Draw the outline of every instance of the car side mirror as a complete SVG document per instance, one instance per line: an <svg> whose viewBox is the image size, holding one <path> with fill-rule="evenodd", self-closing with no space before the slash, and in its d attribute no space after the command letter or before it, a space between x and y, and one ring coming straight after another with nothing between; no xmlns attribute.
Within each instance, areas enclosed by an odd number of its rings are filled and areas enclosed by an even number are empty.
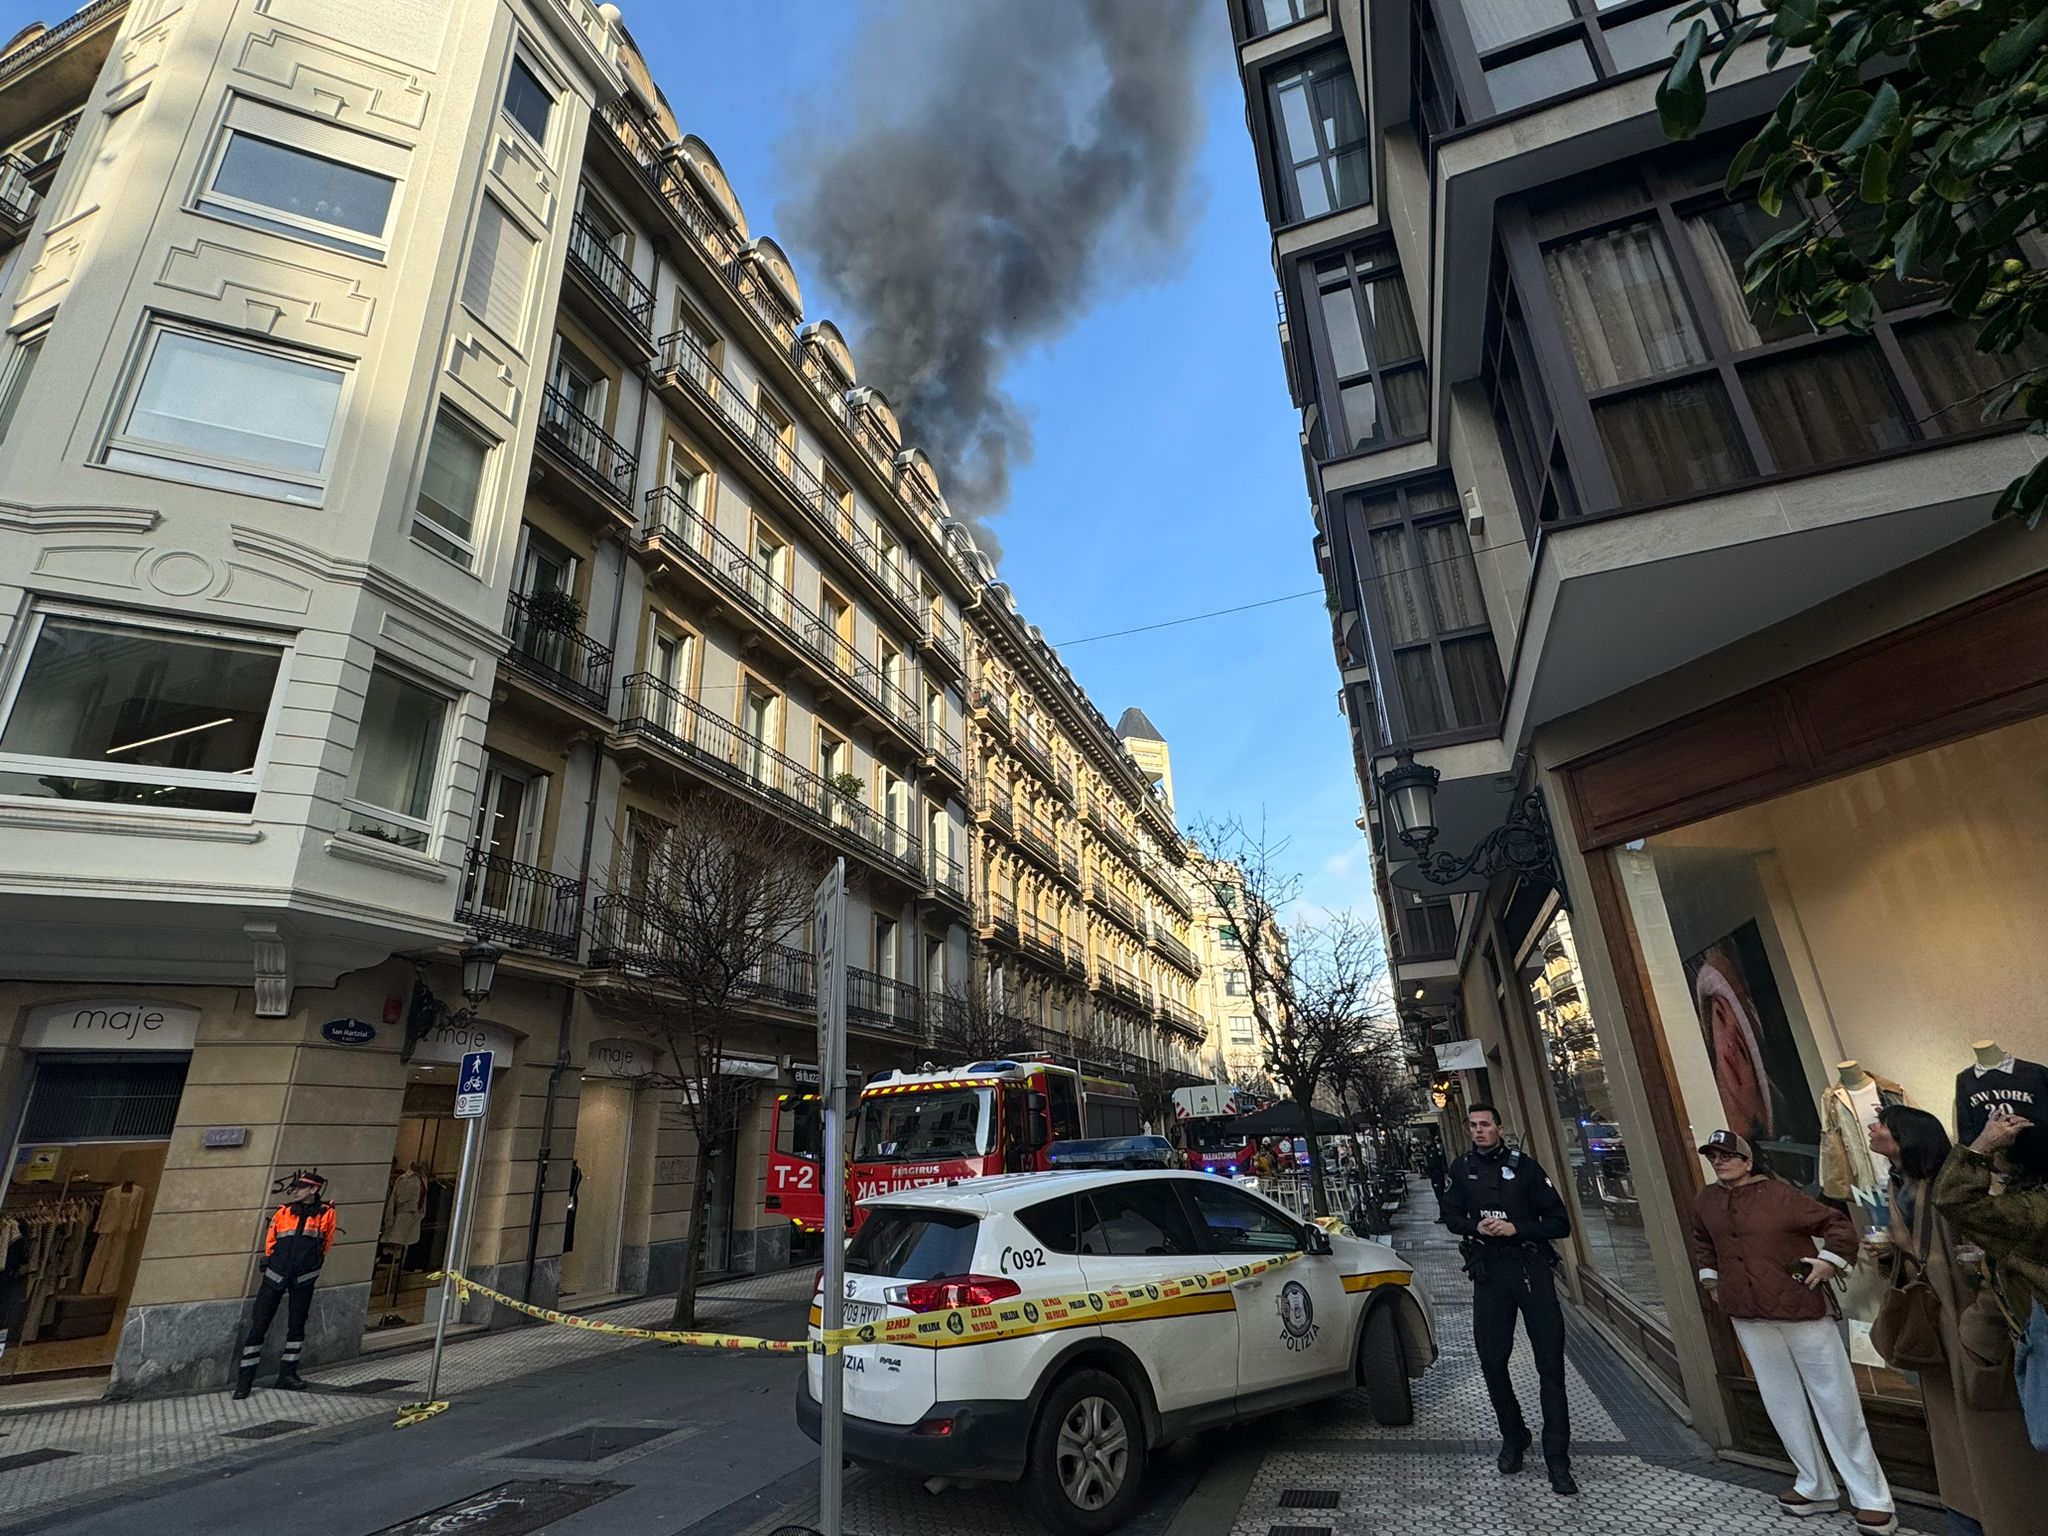
<svg viewBox="0 0 2048 1536"><path fill-rule="evenodd" d="M1312 1256L1327 1256L1333 1253L1334 1249L1328 1234L1321 1227L1312 1225L1304 1231L1302 1250L1305 1254Z"/></svg>
<svg viewBox="0 0 2048 1536"><path fill-rule="evenodd" d="M1023 1097L1024 1119L1022 1142L1026 1148L1036 1150L1046 1146L1050 1138L1046 1117L1048 1100L1043 1092L1029 1091Z"/></svg>

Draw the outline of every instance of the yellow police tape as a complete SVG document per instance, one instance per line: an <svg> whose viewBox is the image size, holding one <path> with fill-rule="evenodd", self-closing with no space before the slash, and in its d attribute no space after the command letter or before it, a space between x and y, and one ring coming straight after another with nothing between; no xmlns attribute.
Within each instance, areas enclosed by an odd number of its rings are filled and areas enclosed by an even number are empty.
<svg viewBox="0 0 2048 1536"><path fill-rule="evenodd" d="M872 1323L821 1331L818 1338L791 1340L706 1331L643 1328L605 1322L532 1305L495 1290L452 1270L428 1275L429 1285L445 1279L454 1285L461 1302L478 1294L513 1312L544 1322L626 1339L761 1354L788 1355L830 1354L871 1344L906 1344L933 1347L953 1343L974 1343L1086 1324L1090 1319L1124 1322L1185 1311L1188 1297L1220 1292L1301 1259L1298 1252L1149 1283L1047 1297L1025 1298L886 1319ZM447 1409L446 1401L402 1405L394 1428L408 1427Z"/></svg>

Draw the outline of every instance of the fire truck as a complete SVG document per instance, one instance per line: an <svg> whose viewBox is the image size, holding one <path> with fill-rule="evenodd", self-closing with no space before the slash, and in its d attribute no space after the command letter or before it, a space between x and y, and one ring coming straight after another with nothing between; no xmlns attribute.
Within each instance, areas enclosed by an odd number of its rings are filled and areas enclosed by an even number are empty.
<svg viewBox="0 0 2048 1536"><path fill-rule="evenodd" d="M777 1097L771 1121L765 1208L786 1217L801 1235L808 1238L822 1233L824 1224L824 1193L822 1107L817 1092L784 1092Z"/></svg>
<svg viewBox="0 0 2048 1536"><path fill-rule="evenodd" d="M1129 1084L1084 1075L1073 1066L1035 1055L976 1062L960 1067L880 1074L860 1094L848 1182L853 1201L908 1188L1049 1168L1049 1148L1066 1141L1135 1135L1143 1129L1136 1092ZM858 1227L863 1215L856 1204L851 1222Z"/></svg>
<svg viewBox="0 0 2048 1536"><path fill-rule="evenodd" d="M1179 1144L1184 1154L1184 1166L1193 1171L1232 1176L1252 1173L1256 1142L1233 1128L1244 1107L1235 1091L1219 1083L1176 1089L1173 1096Z"/></svg>

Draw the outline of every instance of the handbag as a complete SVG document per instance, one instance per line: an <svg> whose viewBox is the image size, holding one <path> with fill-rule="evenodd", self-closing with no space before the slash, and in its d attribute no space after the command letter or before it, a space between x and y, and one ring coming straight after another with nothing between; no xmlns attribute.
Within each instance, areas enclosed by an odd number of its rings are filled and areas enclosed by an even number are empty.
<svg viewBox="0 0 2048 1536"><path fill-rule="evenodd" d="M1924 1194L1917 1203L1911 1233L1914 1253L1898 1252L1888 1287L1871 1326L1870 1341L1879 1354L1894 1368L1917 1371L1935 1371L1947 1366L1947 1354L1940 1323L1940 1303L1919 1253L1927 1200Z"/></svg>
<svg viewBox="0 0 2048 1536"><path fill-rule="evenodd" d="M2014 1335L1993 1284L1987 1283L1957 1317L1956 1382L1961 1401L1970 1409L1983 1412L2008 1411L2020 1405L2016 1380Z"/></svg>

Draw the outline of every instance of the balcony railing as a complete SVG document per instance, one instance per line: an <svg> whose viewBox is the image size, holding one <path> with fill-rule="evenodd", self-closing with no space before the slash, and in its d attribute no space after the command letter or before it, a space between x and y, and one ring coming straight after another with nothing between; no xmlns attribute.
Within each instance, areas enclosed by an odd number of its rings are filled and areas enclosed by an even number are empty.
<svg viewBox="0 0 2048 1536"><path fill-rule="evenodd" d="M1066 953L1065 939L1057 927L1026 908L1019 913L1019 932L1020 946L1025 952L1035 955L1056 965L1064 964Z"/></svg>
<svg viewBox="0 0 2048 1536"><path fill-rule="evenodd" d="M478 934L512 946L570 959L576 956L583 899L583 882L473 847L469 852L455 917Z"/></svg>
<svg viewBox="0 0 2048 1536"><path fill-rule="evenodd" d="M633 273L626 261L608 245L595 225L581 213L572 216L568 245L570 261L590 281L613 301L637 333L649 337L655 300L653 291Z"/></svg>
<svg viewBox="0 0 2048 1536"><path fill-rule="evenodd" d="M641 972L658 982L665 971L696 973L703 963L696 947L682 944L677 928L685 919L675 905L639 895L611 894L598 897L592 904L590 962L591 966ZM807 1009L815 1004L815 963L812 954L791 946L771 943L735 987L739 993L786 1009Z"/></svg>
<svg viewBox="0 0 2048 1536"><path fill-rule="evenodd" d="M637 459L569 400L568 396L553 385L542 387L541 436L600 496L622 508L630 508Z"/></svg>
<svg viewBox="0 0 2048 1536"><path fill-rule="evenodd" d="M534 599L516 592L508 598L507 631L511 643L507 663L532 676L555 691L601 713L608 712L614 657L612 649L581 633L546 609L536 610Z"/></svg>
<svg viewBox="0 0 2048 1536"><path fill-rule="evenodd" d="M37 59L62 47L101 20L126 9L129 0L92 0L63 21L51 27L39 36L15 49L0 61L0 81L24 71Z"/></svg>
<svg viewBox="0 0 2048 1536"><path fill-rule="evenodd" d="M1193 1042L1200 1043L1206 1036L1206 1031L1190 1010L1171 1000L1163 998L1158 1001L1156 1016L1162 1025L1187 1037Z"/></svg>
<svg viewBox="0 0 2048 1536"><path fill-rule="evenodd" d="M1072 766L1067 760L1058 760L1055 765L1055 785L1060 796L1070 804L1076 799L1076 777Z"/></svg>
<svg viewBox="0 0 2048 1536"><path fill-rule="evenodd" d="M921 1036L923 1032L924 996L914 985L867 969L847 967L847 1012L849 1020L894 1032Z"/></svg>
<svg viewBox="0 0 2048 1536"><path fill-rule="evenodd" d="M987 899L980 914L982 925L991 929L996 938L1014 944L1018 942L1019 934L1016 906L1010 898L1000 894L992 894Z"/></svg>
<svg viewBox="0 0 2048 1536"><path fill-rule="evenodd" d="M1121 892L1099 878L1092 882L1089 897L1090 901L1128 930L1142 937L1145 931L1142 920L1134 904Z"/></svg>
<svg viewBox="0 0 2048 1536"><path fill-rule="evenodd" d="M32 223L40 197L29 181L30 166L14 154L0 155L0 225L17 235Z"/></svg>
<svg viewBox="0 0 2048 1536"><path fill-rule="evenodd" d="M1014 724L1016 744L1031 764L1049 781L1054 777L1054 759L1050 742L1029 715L1015 717Z"/></svg>
<svg viewBox="0 0 2048 1536"><path fill-rule="evenodd" d="M1134 866L1141 863L1139 850L1134 840L1110 815L1099 800L1091 800L1084 811L1089 824L1099 836Z"/></svg>
<svg viewBox="0 0 2048 1536"><path fill-rule="evenodd" d="M662 338L653 373L656 382L678 389L696 400L701 408L721 418L750 451L758 466L777 482L817 528L841 546L912 624L921 624L922 600L914 582L847 518L837 499L747 399L747 391L719 371L714 361L688 333L676 332Z"/></svg>
<svg viewBox="0 0 2048 1536"><path fill-rule="evenodd" d="M1008 694L1003 690L985 687L977 693L975 703L977 715L996 724L1007 732L1011 725L1011 710Z"/></svg>
<svg viewBox="0 0 2048 1536"><path fill-rule="evenodd" d="M926 858L927 875L932 887L950 893L962 902L968 898L968 880L966 868L961 862L944 853L933 849L928 851Z"/></svg>
<svg viewBox="0 0 2048 1536"><path fill-rule="evenodd" d="M1060 855L1060 846L1056 833L1049 823L1034 813L1027 811L1019 814L1017 818L1018 830L1025 845L1049 865L1058 867Z"/></svg>
<svg viewBox="0 0 2048 1536"><path fill-rule="evenodd" d="M638 734L742 790L764 798L821 832L855 840L871 858L922 879L921 843L914 831L898 826L846 796L812 771L740 729L650 673L634 673L624 680L620 733Z"/></svg>
<svg viewBox="0 0 2048 1536"><path fill-rule="evenodd" d="M961 741L935 720L927 720L924 725L924 737L926 750L933 758L949 766L956 775L965 773L965 761Z"/></svg>
<svg viewBox="0 0 2048 1536"><path fill-rule="evenodd" d="M925 637L927 642L949 660L956 673L964 668L964 654L960 627L943 614L935 611L927 611L925 625Z"/></svg>
<svg viewBox="0 0 2048 1536"><path fill-rule="evenodd" d="M1006 784L982 779L975 782L975 804L977 813L984 816L1006 835L1013 835L1014 829L1012 811L1012 787Z"/></svg>
<svg viewBox="0 0 2048 1536"><path fill-rule="evenodd" d="M1200 971L1199 961L1190 948L1164 927L1155 923L1150 931L1150 941L1153 948L1184 972L1197 975Z"/></svg>

